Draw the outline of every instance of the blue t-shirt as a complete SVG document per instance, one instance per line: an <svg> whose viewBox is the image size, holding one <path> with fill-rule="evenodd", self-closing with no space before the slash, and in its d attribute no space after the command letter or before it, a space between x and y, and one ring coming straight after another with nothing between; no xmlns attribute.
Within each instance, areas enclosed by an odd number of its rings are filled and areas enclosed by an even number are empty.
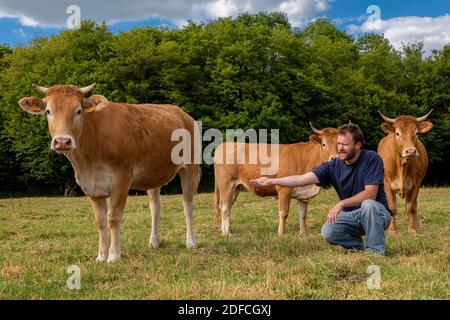
<svg viewBox="0 0 450 320"><path fill-rule="evenodd" d="M341 200L349 198L365 190L365 185L379 185L378 192L375 200L381 203L390 211L384 189L384 172L383 163L381 157L374 151L362 149L360 156L354 164L348 165L342 160L338 158L323 163L312 171L317 177L321 185L325 185L332 184ZM349 211L360 208L360 206L348 207L342 210Z"/></svg>

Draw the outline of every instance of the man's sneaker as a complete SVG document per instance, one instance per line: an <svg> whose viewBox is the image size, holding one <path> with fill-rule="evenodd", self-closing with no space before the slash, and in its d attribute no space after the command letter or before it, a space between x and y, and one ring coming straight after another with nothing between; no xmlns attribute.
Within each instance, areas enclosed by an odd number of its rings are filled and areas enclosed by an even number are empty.
<svg viewBox="0 0 450 320"><path fill-rule="evenodd" d="M386 256L385 252L382 252L376 251L370 248L366 248L364 251L365 254L372 256L380 257L384 257Z"/></svg>

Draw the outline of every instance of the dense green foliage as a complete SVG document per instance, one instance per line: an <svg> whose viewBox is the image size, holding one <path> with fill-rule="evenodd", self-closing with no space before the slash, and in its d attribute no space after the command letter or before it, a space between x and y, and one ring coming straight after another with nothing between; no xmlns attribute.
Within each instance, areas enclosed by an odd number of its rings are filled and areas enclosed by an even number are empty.
<svg viewBox="0 0 450 320"><path fill-rule="evenodd" d="M280 139L284 144L307 139L310 134L308 122L312 121L318 127L337 126L349 120L359 124L366 134L366 147L374 150L383 134L379 127L382 122L377 109L391 117L402 114L423 115L433 107L434 111L430 119L434 125L432 131L421 138L426 145L431 160L427 181L433 183L449 183L449 178L444 169L444 163L449 162L450 120L450 45L424 59L422 43L407 44L401 51L395 50L382 35L367 34L355 39L337 29L327 20L321 18L300 31L291 27L285 15L277 13L261 14L244 14L234 19L221 19L205 24L192 23L180 29L159 29L153 28L135 29L115 35L105 26L89 21L83 23L80 29L65 31L49 38L36 38L26 47L10 48L0 45L0 189L7 190L46 184L63 188L73 177L72 169L66 158L50 151L46 118L29 116L18 107L17 102L22 97L37 94L31 90L31 83L49 86L59 83L83 86L94 82L98 83L95 93L103 94L111 101L138 103L173 103L181 106L196 119L203 120L203 130L213 127L223 130L227 128L280 128ZM203 186L212 185L211 167L203 166Z"/></svg>

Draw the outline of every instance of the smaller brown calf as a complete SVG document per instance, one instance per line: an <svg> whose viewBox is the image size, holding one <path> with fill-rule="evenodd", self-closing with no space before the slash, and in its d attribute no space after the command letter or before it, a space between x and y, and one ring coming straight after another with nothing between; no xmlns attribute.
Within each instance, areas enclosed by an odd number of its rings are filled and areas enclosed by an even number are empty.
<svg viewBox="0 0 450 320"><path fill-rule="evenodd" d="M258 178L262 175L263 162L260 156L260 147L265 151L270 150L269 145L258 144L226 142L217 147L214 158L215 185L214 200L214 221L218 223L219 210L222 218L221 230L223 235L228 235L230 231L230 221L231 209L241 189L245 188L260 196L278 196L278 207L279 221L278 234L282 236L285 232L285 225L289 210L290 200L297 199L300 224L300 234L304 234L306 230L306 223L307 203L320 192L320 187L313 185L293 188L278 186L274 186L255 189L250 180ZM298 175L306 173L325 161L336 155L337 132L336 128L326 128L319 131L311 125L314 134L310 137L310 141L291 144L278 144L278 157L273 157L277 163L278 171L269 177L282 177L292 175ZM251 154L259 155L255 164L245 163L241 164L236 161L230 163L228 152L233 151L233 155L245 155L244 159L249 159Z"/></svg>

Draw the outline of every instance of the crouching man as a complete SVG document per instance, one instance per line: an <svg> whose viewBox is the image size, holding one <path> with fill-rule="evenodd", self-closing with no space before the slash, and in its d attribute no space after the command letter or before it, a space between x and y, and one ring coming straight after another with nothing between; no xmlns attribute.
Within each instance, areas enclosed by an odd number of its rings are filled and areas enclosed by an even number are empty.
<svg viewBox="0 0 450 320"><path fill-rule="evenodd" d="M340 201L329 211L326 222L323 226L321 232L324 239L331 244L340 245L346 249L365 250L376 254L385 255L385 236L384 232L388 227L391 221L391 215L384 190L383 163L379 155L373 151L362 149L364 137L360 127L352 122L338 128L337 150L340 157L324 163L306 174L275 178L261 177L251 181L257 187L276 185L291 187L304 186L310 184L333 185L339 197ZM362 239L364 234L366 238L364 243Z"/></svg>

